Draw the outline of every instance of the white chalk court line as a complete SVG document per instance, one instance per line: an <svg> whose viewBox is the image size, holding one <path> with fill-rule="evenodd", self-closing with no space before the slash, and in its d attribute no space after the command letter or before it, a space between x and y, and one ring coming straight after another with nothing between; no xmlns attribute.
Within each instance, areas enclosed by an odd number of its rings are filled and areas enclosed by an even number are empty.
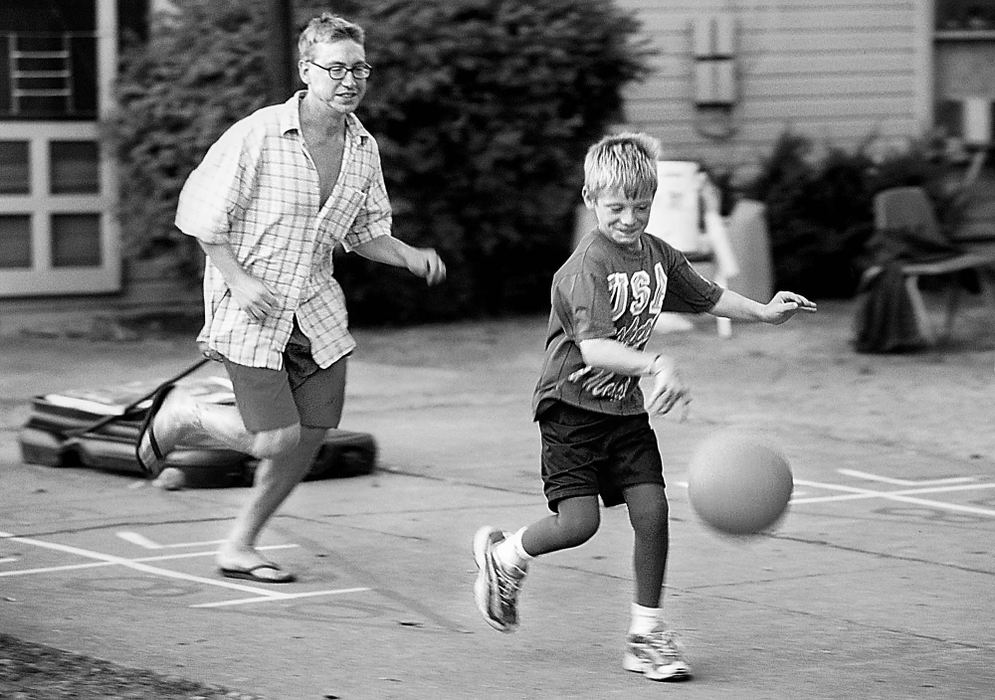
<svg viewBox="0 0 995 700"><path fill-rule="evenodd" d="M995 488L995 483L975 483L971 477L955 477L959 481L966 479L973 483L964 483L951 484L949 479L941 481L950 485L921 486L916 488L893 491L876 491L871 489L805 480L795 480L794 484L830 490L846 492L846 495L794 497L790 500L790 505L796 505L818 503L828 503L879 498L939 509L967 513L989 517L995 517L995 510L991 509L913 497L917 494L927 494L971 490L981 490ZM688 482L674 482L678 485L687 488ZM926 482L910 482L919 484L940 482Z"/></svg>
<svg viewBox="0 0 995 700"><path fill-rule="evenodd" d="M191 605L192 608L210 608L239 605L261 602L270 602L325 595L335 595L358 592L363 592L371 590L369 587L357 587L353 588L304 592L291 594L287 593L273 592L269 595L262 597L249 598L211 603L207 603Z"/></svg>
<svg viewBox="0 0 995 700"><path fill-rule="evenodd" d="M791 505L879 498L945 510L995 517L995 510L913 497L914 494L926 494L957 491L990 489L995 487L995 483L978 483L910 489L888 492L803 480L799 480L795 483L832 490L847 492L847 495L803 498L791 500Z"/></svg>
<svg viewBox="0 0 995 700"><path fill-rule="evenodd" d="M861 471L841 468L836 470L841 474L867 480L876 481L901 486L921 486L940 485L962 483L975 481L974 477L967 476L963 477L953 477L938 479L923 479L917 480L903 479L883 476Z"/></svg>
<svg viewBox="0 0 995 700"><path fill-rule="evenodd" d="M235 583L229 581L202 577L146 565L143 561L158 561L189 557L213 555L215 551L160 556L141 559L130 559L101 553L77 547L17 536L10 533L0 532L0 539L7 539L11 541L97 560L86 564L52 567L42 570L22 570L11 572L0 572L0 576L25 575L23 574L117 565L158 576L187 581L254 594L254 597L232 601L193 605L189 607L217 607L252 603L282 601L324 595L333 595L371 590L367 588L355 588L289 593ZM258 549L272 549L298 547L296 544L263 546Z"/></svg>
<svg viewBox="0 0 995 700"><path fill-rule="evenodd" d="M10 533L0 532L0 537L12 541L70 554L74 554L99 561L111 563L142 572L165 577L251 593L263 596L271 595L271 591L263 589L222 580L203 577L151 566L125 558L101 553L77 547L17 536Z"/></svg>
<svg viewBox="0 0 995 700"><path fill-rule="evenodd" d="M159 549L163 546L154 542L148 538L138 533L127 531L117 532L116 534L119 538L147 549Z"/></svg>
<svg viewBox="0 0 995 700"><path fill-rule="evenodd" d="M119 538L147 549L182 548L205 546L218 544L222 544L225 540L219 540L166 544L160 544L141 534L131 531L121 531L116 533Z"/></svg>
<svg viewBox="0 0 995 700"><path fill-rule="evenodd" d="M22 575L68 571L111 566L118 565L117 562L107 561L99 561L77 564L8 571L0 572L0 577L8 577ZM198 552L138 558L130 561L143 562L160 561L207 556L212 556L216 554L215 550L203 552ZM273 545L258 547L259 550L268 550L293 548L299 546L294 544Z"/></svg>

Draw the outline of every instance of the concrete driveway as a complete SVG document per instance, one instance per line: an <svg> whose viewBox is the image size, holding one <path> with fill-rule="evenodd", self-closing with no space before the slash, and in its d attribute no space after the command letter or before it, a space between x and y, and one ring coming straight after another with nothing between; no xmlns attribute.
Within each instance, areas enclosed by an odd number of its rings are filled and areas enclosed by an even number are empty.
<svg viewBox="0 0 995 700"><path fill-rule="evenodd" d="M265 533L269 555L299 574L300 582L280 588L218 578L211 557L245 493L241 488L164 491L136 478L80 469L57 469L21 463L16 439L30 396L47 391L169 376L196 358L189 338L162 338L116 343L57 337L1 337L0 419L0 621L4 632L51 646L277 698L621 698L676 693L685 698L981 698L995 693L995 429L995 329L989 309L971 309L960 319L956 339L942 348L909 355L854 355L849 346L852 305L821 303L819 313L777 328L736 324L732 339L720 339L710 318L697 319L691 332L656 336L654 346L677 357L695 394L690 420L656 419L672 504L672 553L664 608L686 645L696 678L680 685L655 684L619 666L631 594L631 534L624 509L607 510L598 536L583 547L542 558L533 567L521 600L521 631L502 636L480 620L472 599L471 534L482 524L516 528L546 513L538 478L538 438L527 409L540 358L545 319L533 318L392 330L359 330L343 428L373 432L380 448L379 470L370 476L305 483ZM744 541L723 538L706 529L689 509L683 483L689 454L711 432L731 426L776 442L791 460L796 484L790 512L775 533Z"/></svg>

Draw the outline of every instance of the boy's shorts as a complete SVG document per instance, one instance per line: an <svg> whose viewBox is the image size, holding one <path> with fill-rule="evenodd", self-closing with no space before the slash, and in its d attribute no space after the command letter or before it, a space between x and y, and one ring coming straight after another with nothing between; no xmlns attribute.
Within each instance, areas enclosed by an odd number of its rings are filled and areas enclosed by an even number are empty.
<svg viewBox="0 0 995 700"><path fill-rule="evenodd" d="M304 427L333 428L338 426L344 403L346 371L346 357L342 358L323 370L313 359L309 340L299 328L295 319L291 337L284 351L284 368L279 370L239 365L224 358L224 364L233 385L236 403L246 428L253 433L279 429L299 423Z"/></svg>
<svg viewBox="0 0 995 700"><path fill-rule="evenodd" d="M650 425L647 413L623 416L598 413L556 401L551 401L539 407L538 416L542 445L541 460L544 491L550 510L556 513L559 501L570 497L600 495L606 508L624 502L623 492L627 487L648 483L664 485L663 467L656 436Z"/></svg>

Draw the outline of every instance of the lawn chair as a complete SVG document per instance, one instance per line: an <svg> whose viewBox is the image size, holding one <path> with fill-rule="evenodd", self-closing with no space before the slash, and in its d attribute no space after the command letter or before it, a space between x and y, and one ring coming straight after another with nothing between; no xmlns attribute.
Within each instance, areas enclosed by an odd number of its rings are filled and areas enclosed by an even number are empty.
<svg viewBox="0 0 995 700"><path fill-rule="evenodd" d="M921 187L900 187L881 191L874 198L875 238L872 242L877 252L875 264L864 272L862 287L879 275L886 265L898 265L920 334L927 344L935 345L939 337L932 324L919 287L919 278L940 276L955 277L960 273L976 274L978 283L987 294L995 308L995 250L983 251L964 251L955 246L940 230L932 203ZM957 278L947 282L948 292L943 338L950 336L964 286Z"/></svg>
<svg viewBox="0 0 995 700"><path fill-rule="evenodd" d="M715 269L709 276L721 286L727 287L730 279L740 274L725 222L718 211L708 205L708 200L701 197L702 187L714 187L702 172L698 163L690 161L658 161L658 184L646 230L681 251L692 265L708 265ZM661 315L660 322L678 329L692 326L678 314ZM732 334L731 319L716 317L716 328L720 337L729 338Z"/></svg>

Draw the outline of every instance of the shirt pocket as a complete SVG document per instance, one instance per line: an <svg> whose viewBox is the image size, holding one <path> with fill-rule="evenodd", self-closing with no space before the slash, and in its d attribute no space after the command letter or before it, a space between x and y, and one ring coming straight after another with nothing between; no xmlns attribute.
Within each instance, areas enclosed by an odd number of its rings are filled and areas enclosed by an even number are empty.
<svg viewBox="0 0 995 700"><path fill-rule="evenodd" d="M328 245L328 251L347 234L357 217L363 209L367 196L367 191L343 185L338 188L329 199L327 208L323 211L319 223L319 234L321 234L322 245Z"/></svg>

